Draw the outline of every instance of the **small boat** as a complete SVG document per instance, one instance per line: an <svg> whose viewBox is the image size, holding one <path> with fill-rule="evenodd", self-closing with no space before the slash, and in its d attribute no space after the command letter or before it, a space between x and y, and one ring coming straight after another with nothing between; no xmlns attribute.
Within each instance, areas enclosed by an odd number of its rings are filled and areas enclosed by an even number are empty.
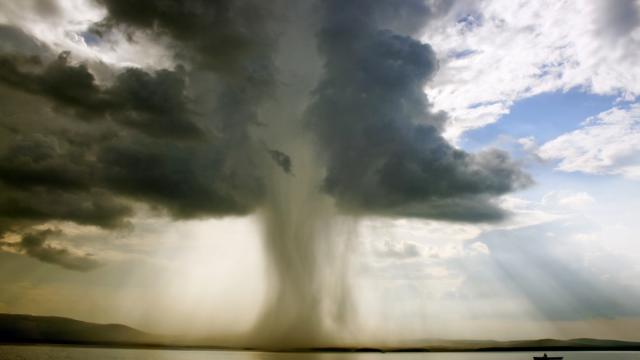
<svg viewBox="0 0 640 360"><path fill-rule="evenodd" d="M533 359L536 360L561 360L564 358L561 356L554 356L548 357L546 353L542 356L534 356Z"/></svg>

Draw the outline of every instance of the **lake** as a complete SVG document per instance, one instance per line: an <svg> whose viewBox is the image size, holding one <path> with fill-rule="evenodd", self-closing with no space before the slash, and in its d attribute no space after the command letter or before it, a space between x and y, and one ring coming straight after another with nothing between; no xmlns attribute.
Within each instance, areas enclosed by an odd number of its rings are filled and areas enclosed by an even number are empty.
<svg viewBox="0 0 640 360"><path fill-rule="evenodd" d="M238 351L181 350L120 349L104 348L90 348L55 346L22 346L0 345L0 360L7 360L224 360L291 360L295 359L330 360L415 360L419 359L430 360L531 360L533 355L541 355L540 353L524 352L494 352L472 353L390 353L386 354L372 353L357 353L353 354L337 353L273 353ZM594 360L598 359L615 360L640 360L640 352L590 352L548 352L548 355L561 355L568 360Z"/></svg>

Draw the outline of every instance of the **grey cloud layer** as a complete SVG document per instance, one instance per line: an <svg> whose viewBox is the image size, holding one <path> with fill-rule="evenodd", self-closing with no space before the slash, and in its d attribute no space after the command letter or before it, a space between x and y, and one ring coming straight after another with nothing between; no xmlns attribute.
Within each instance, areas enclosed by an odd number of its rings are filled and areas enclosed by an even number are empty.
<svg viewBox="0 0 640 360"><path fill-rule="evenodd" d="M215 104L212 115L216 117L216 130L224 133L225 141L232 141L237 148L249 141L247 132L250 125L258 123L257 112L260 105L272 90L275 83L275 70L271 56L274 45L270 29L280 2L267 2L256 0L236 1L232 0L212 1L202 0L170 1L144 0L133 3L125 0L98 0L108 9L108 16L95 28L99 31L139 31L150 32L160 39L168 38L175 51L176 60L191 65L192 68L214 73L218 82L216 94L212 98L210 88L208 101Z"/></svg>
<svg viewBox="0 0 640 360"><path fill-rule="evenodd" d="M69 53L61 53L57 59L47 64L42 64L42 60L37 57L5 56L0 57L0 81L21 90L47 97L53 101L76 111L78 118L87 121L108 117L121 124L152 136L174 138L196 138L202 136L202 132L191 119L185 92L185 79L182 71L161 70L154 73L148 73L140 69L130 68L118 74L112 86L102 88L97 84L94 76L84 64L75 65L69 64Z"/></svg>
<svg viewBox="0 0 640 360"><path fill-rule="evenodd" d="M437 71L437 62L433 48L406 35L396 33L386 28L393 20L389 1L325 1L325 13L326 23L318 35L320 51L325 57L326 75L314 93L315 101L310 110L312 118L311 128L316 132L327 157L328 174L325 180L325 189L345 208L364 211L465 220L489 220L501 217L502 213L488 201L489 196L502 194L528 185L531 181L505 153L495 150L472 155L451 146L441 135L446 118L445 114L432 112L423 90L425 84ZM430 11L412 11L421 8L422 1L405 1L395 5L395 12L412 14L424 22Z"/></svg>
<svg viewBox="0 0 640 360"><path fill-rule="evenodd" d="M136 68L110 69L97 77L100 64L76 61L70 53L54 54L36 39L18 29L1 25L0 68L0 126L0 232L13 231L26 236L34 225L57 219L107 228L123 227L134 213L133 203L143 203L179 219L250 213L264 203L266 181L262 162L267 161L293 176L296 154L285 154L274 144L265 144L251 132L262 125L259 113L278 85L278 70L272 60L280 17L287 12L287 1L145 1L99 0L109 14L91 30L109 42L109 33L125 31L133 40L142 31L173 49L178 67L153 71ZM531 180L503 153L495 150L472 155L452 147L441 136L447 115L432 112L422 89L438 68L432 48L410 37L430 17L446 10L446 6L429 7L420 1L326 1L320 2L323 11L320 31L317 36L319 51L325 62L325 74L312 95L307 130L313 132L326 163L324 189L344 209L355 212L472 221L498 220L505 214L490 202L492 197L526 186Z"/></svg>
<svg viewBox="0 0 640 360"><path fill-rule="evenodd" d="M252 79L257 86L259 82L268 82L272 80L272 61L267 55L272 51L273 41L269 35L267 28L280 2L266 2L254 0L222 0L218 1L196 0L143 0L133 3L126 0L97 0L107 8L109 16L95 27L99 30L121 26L155 32L159 36L168 36L179 50L178 56L183 57L190 63L218 72L222 70L222 76Z"/></svg>
<svg viewBox="0 0 640 360"><path fill-rule="evenodd" d="M44 230L29 233L24 235L18 243L4 243L0 241L1 246L12 247L17 250L25 253L29 256L44 262L54 264L70 270L81 271L90 271L100 266L100 263L89 255L83 254L77 254L64 247L51 245L47 243L47 238L53 235L60 235L55 230Z"/></svg>
<svg viewBox="0 0 640 360"><path fill-rule="evenodd" d="M3 25L0 32L4 40L0 57L0 77L3 108L0 155L0 234L10 230L28 237L30 226L52 220L71 221L80 224L112 228L124 226L133 214L131 200L142 202L154 208L163 209L176 218L189 218L248 213L259 203L263 192L252 160L254 148L248 135L248 125L255 122L255 105L243 106L257 92L245 78L224 76L224 80L214 79L218 74L206 78L213 84L201 86L204 69L188 62L190 71L182 67L152 72L134 68L110 70L116 75L105 83L99 82L94 74L95 64L75 63L67 52L55 57L48 48L19 29ZM62 249L45 247L30 255L43 260L58 255L69 259L70 254ZM73 270L82 270L51 260L46 260ZM212 92L217 100L210 108ZM198 99L203 93L210 95L205 99Z"/></svg>

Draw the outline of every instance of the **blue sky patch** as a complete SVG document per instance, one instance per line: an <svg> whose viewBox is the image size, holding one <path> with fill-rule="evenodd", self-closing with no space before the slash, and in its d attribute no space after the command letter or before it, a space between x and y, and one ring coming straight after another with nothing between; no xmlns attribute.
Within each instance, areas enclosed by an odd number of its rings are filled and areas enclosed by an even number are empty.
<svg viewBox="0 0 640 360"><path fill-rule="evenodd" d="M566 92L545 93L518 101L511 108L510 113L503 116L496 122L485 127L473 130L464 134L460 144L463 149L473 151L495 144L502 137L507 136L515 139L532 136L541 144L580 127L582 122L589 117L596 115L611 108L617 97L613 95L607 96L589 94L577 89Z"/></svg>

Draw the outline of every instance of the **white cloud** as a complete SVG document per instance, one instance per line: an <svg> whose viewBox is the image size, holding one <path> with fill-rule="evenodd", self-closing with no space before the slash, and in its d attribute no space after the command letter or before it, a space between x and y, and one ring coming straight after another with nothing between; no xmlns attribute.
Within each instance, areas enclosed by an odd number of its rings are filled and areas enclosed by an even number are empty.
<svg viewBox="0 0 640 360"><path fill-rule="evenodd" d="M40 0L25 0L23 1L8 1L0 2L0 24L10 25L18 27L45 44L55 52L71 51L74 59L101 62L116 66L129 66L151 68L169 68L173 66L173 57L170 50L162 42L152 38L143 32L135 33L133 42L127 39L127 35L117 32L108 35L101 39L87 32L92 25L106 17L106 10L93 1L81 0L50 1Z"/></svg>
<svg viewBox="0 0 640 360"><path fill-rule="evenodd" d="M478 241L477 241L475 242L474 242L469 246L472 251L473 252L487 255L490 254L490 250L486 244L482 242Z"/></svg>
<svg viewBox="0 0 640 360"><path fill-rule="evenodd" d="M538 146L533 136L528 136L530 137L526 137L517 139L517 143L521 145L523 150L527 152L535 152L538 148Z"/></svg>
<svg viewBox="0 0 640 360"><path fill-rule="evenodd" d="M420 245L413 242L405 241L399 241L396 239L388 239L385 241L380 241L374 244L373 244L376 255L382 258L389 259L403 260L408 259L412 259L420 257L423 255L423 251Z"/></svg>
<svg viewBox="0 0 640 360"><path fill-rule="evenodd" d="M561 212L554 206L550 207L548 204L541 200L537 200L533 201L524 199L513 195L505 195L500 198L500 203L501 207L511 212L510 218L504 222L493 226L485 231L500 229L516 229L555 221L567 215Z"/></svg>
<svg viewBox="0 0 640 360"><path fill-rule="evenodd" d="M595 200L588 194L584 192L580 192L564 197L560 198L558 202L560 205L565 206L572 208L582 208L594 204Z"/></svg>
<svg viewBox="0 0 640 360"><path fill-rule="evenodd" d="M424 41L430 43L439 55L440 70L426 90L435 107L449 112L452 118L446 137L454 141L465 131L490 124L506 113L515 101L544 92L568 90L577 86L595 94L619 94L621 99L631 100L640 94L640 71L637 66L640 61L640 28L638 18L640 0L609 1L569 0L525 1L496 0L492 1L463 1L446 17L433 22L425 31Z"/></svg>
<svg viewBox="0 0 640 360"><path fill-rule="evenodd" d="M595 203L595 199L589 194L585 192L552 191L544 196L542 200L542 204L548 207L558 207L561 209L565 209L578 210L583 209Z"/></svg>
<svg viewBox="0 0 640 360"><path fill-rule="evenodd" d="M614 108L586 120L583 127L563 135L546 143L539 149L538 153L543 159L560 161L556 169L567 172L580 172L592 174L618 174L630 179L640 180L640 102L626 108Z"/></svg>

